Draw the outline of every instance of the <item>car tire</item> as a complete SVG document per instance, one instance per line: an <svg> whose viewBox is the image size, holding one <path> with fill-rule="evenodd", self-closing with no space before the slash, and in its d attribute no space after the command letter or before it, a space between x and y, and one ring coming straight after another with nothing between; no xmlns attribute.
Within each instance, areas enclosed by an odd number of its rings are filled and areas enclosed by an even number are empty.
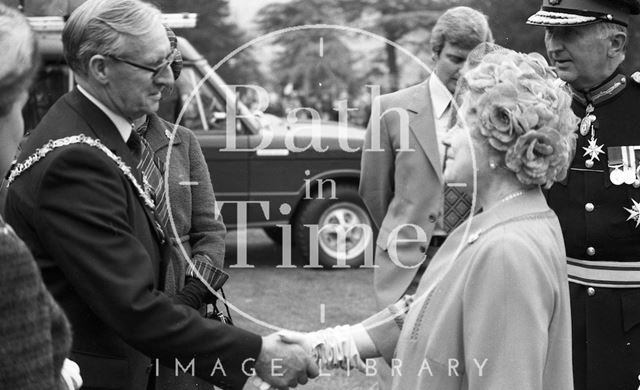
<svg viewBox="0 0 640 390"><path fill-rule="evenodd" d="M373 256L375 232L372 221L358 192L356 184L337 183L335 187L335 198L331 199L331 188L325 188L321 197L304 201L297 212L292 229L294 245L305 261L305 265L312 265L311 252L310 228L304 225L317 225L319 233L316 244L318 252L318 263L325 268L343 268L348 267L355 268L365 264L365 249L369 246L370 256ZM341 229L344 234L345 250L340 251L338 239ZM348 230L356 224L367 224L369 229L355 227ZM344 260L344 265L340 265L338 260L342 252ZM334 226L333 230L330 225Z"/></svg>

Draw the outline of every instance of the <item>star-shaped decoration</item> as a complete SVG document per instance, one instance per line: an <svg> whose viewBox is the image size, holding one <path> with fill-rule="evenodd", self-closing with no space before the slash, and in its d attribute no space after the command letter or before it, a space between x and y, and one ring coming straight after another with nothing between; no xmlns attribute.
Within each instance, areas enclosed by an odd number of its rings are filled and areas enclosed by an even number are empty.
<svg viewBox="0 0 640 390"><path fill-rule="evenodd" d="M627 221L632 220L636 222L636 229L640 224L640 203L636 202L632 197L633 207L632 205L631 209L625 207L624 209L630 214L628 218L627 217Z"/></svg>
<svg viewBox="0 0 640 390"><path fill-rule="evenodd" d="M597 140L596 138L592 138L588 141L590 146L582 148L586 151L585 152L582 157L586 156L590 156L590 160L591 160L595 159L599 161L599 154L604 154L604 151L602 149L604 145L597 145Z"/></svg>

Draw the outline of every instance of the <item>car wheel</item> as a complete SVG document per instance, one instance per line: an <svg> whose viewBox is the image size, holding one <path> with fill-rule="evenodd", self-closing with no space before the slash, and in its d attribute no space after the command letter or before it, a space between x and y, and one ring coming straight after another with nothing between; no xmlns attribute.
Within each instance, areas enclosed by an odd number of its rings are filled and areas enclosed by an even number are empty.
<svg viewBox="0 0 640 390"><path fill-rule="evenodd" d="M345 266L354 268L365 264L365 250L369 247L370 256L373 256L373 240L372 221L359 195L355 185L340 183L335 186L335 198L331 199L331 189L324 189L322 198L307 200L302 203L292 226L295 247L301 252L306 265L313 265L312 250L312 245L316 245L319 265L336 268ZM318 235L315 241L311 235L312 229L305 225L317 226Z"/></svg>

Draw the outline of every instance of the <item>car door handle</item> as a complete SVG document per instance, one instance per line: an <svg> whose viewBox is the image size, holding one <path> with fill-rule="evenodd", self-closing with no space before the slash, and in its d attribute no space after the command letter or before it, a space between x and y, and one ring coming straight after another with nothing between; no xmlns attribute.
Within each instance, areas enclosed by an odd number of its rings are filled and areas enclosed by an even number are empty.
<svg viewBox="0 0 640 390"><path fill-rule="evenodd" d="M288 156L289 154L289 150L287 149L260 149L256 151L257 156Z"/></svg>

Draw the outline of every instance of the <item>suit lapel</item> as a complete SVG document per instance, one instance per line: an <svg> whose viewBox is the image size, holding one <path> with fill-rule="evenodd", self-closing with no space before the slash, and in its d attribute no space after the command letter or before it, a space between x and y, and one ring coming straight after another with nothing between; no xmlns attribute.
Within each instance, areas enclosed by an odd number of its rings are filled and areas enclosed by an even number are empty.
<svg viewBox="0 0 640 390"><path fill-rule="evenodd" d="M414 93L408 106L408 110L414 113L410 118L409 126L432 165L440 182L443 183L442 171L442 167L438 145L438 141L435 126L435 122L430 94L428 86L428 79L415 89Z"/></svg>
<svg viewBox="0 0 640 390"><path fill-rule="evenodd" d="M138 182L144 189L141 172L137 169L137 160L122 138L119 132L111 120L107 117L105 113L90 101L80 92L76 88L66 96L67 102L86 123L93 134L84 134L88 136L94 136L100 140L105 146L122 159L125 164L130 168L132 174ZM146 215L153 227L155 226L156 220L153 213L155 211L148 207L132 185L132 188L144 210ZM154 232L157 229L153 228Z"/></svg>
<svg viewBox="0 0 640 390"><path fill-rule="evenodd" d="M174 126L162 120L155 115L150 115L149 126L145 138L156 153L163 148L168 147L170 139L170 137L173 137L173 146L179 145L182 141L180 136L177 131L173 135Z"/></svg>

